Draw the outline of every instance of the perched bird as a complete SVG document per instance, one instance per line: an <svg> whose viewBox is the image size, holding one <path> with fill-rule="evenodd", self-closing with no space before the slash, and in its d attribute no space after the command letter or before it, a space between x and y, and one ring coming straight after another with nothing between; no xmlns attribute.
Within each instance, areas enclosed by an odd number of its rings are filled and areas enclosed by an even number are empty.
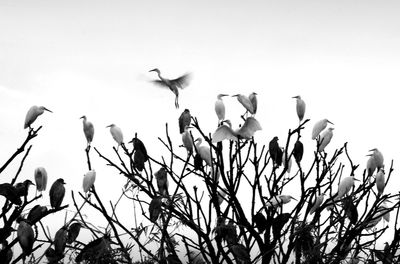
<svg viewBox="0 0 400 264"><path fill-rule="evenodd" d="M257 93L253 92L249 95L248 99L249 97L250 103L251 101L253 108L253 112L255 112L251 114L255 114L257 111L257 103L258 105L257 98Z"/></svg>
<svg viewBox="0 0 400 264"><path fill-rule="evenodd" d="M162 202L161 197L156 197L152 199L149 205L149 217L151 222L155 223L160 215L162 210Z"/></svg>
<svg viewBox="0 0 400 264"><path fill-rule="evenodd" d="M27 223L28 221L32 225L41 220L40 219L47 213L47 209L48 210L46 206L36 205L30 210L30 211L27 217Z"/></svg>
<svg viewBox="0 0 400 264"><path fill-rule="evenodd" d="M21 220L18 227L17 231L17 235L19 243L22 249L25 256L29 256L32 252L33 245L34 243L35 237L33 229L30 224L25 221L26 220Z"/></svg>
<svg viewBox="0 0 400 264"><path fill-rule="evenodd" d="M305 114L306 106L305 102L304 101L301 97L302 96L293 96L295 97L291 97L296 99L296 110L300 123L303 119Z"/></svg>
<svg viewBox="0 0 400 264"><path fill-rule="evenodd" d="M250 112L252 114L256 113L254 111L253 105L249 98L247 96L240 94L237 94L232 96L233 97L237 97L237 99L242 105L246 110L246 112Z"/></svg>
<svg viewBox="0 0 400 264"><path fill-rule="evenodd" d="M114 124L112 124L106 127L106 128L110 127L110 132L114 140L117 142L118 146L119 147L122 143L123 145L123 135L121 129Z"/></svg>
<svg viewBox="0 0 400 264"><path fill-rule="evenodd" d="M302 159L304 151L304 147L301 141L299 140L297 140L294 145L293 154L294 157L297 163L300 163Z"/></svg>
<svg viewBox="0 0 400 264"><path fill-rule="evenodd" d="M17 195L21 197L26 197L28 195L29 187L30 185L34 185L31 180L26 180L23 182L18 183L15 185L16 193Z"/></svg>
<svg viewBox="0 0 400 264"><path fill-rule="evenodd" d="M380 197L383 193L385 186L385 172L383 168L380 168L377 174L376 175L376 186L378 193L378 197Z"/></svg>
<svg viewBox="0 0 400 264"><path fill-rule="evenodd" d="M45 112L43 111L47 111L52 113L53 112L43 106L39 106L33 105L28 111L26 115L24 126L24 129L29 128L27 127L31 128L31 126L33 123L37 118L39 116Z"/></svg>
<svg viewBox="0 0 400 264"><path fill-rule="evenodd" d="M81 228L81 224L78 222L74 222L70 224L68 228L67 243L70 244L74 242L78 236Z"/></svg>
<svg viewBox="0 0 400 264"><path fill-rule="evenodd" d="M251 139L254 135L255 132L259 130L262 130L262 128L259 122L253 117L247 117L244 123L240 128L235 131L237 135L241 138L246 139Z"/></svg>
<svg viewBox="0 0 400 264"><path fill-rule="evenodd" d="M186 109L185 109L180 116L178 120L179 122L179 130L181 135L184 131L186 126L190 126L191 122L191 117L190 110Z"/></svg>
<svg viewBox="0 0 400 264"><path fill-rule="evenodd" d="M373 174L377 168L377 166L374 156L372 154L368 154L369 158L367 162L366 168L367 172L367 176L369 177L373 175Z"/></svg>
<svg viewBox="0 0 400 264"><path fill-rule="evenodd" d="M272 229L274 238L277 239L281 237L281 232L286 223L288 222L291 217L290 213L282 213L277 216L277 217L273 219L272 224Z"/></svg>
<svg viewBox="0 0 400 264"><path fill-rule="evenodd" d="M94 135L94 127L92 123L88 121L87 122L87 118L84 114L80 119L83 119L83 129L85 137L86 137L88 147L90 145L93 139Z"/></svg>
<svg viewBox="0 0 400 264"><path fill-rule="evenodd" d="M191 75L187 73L175 79L167 79L162 77L159 69L156 68L149 71L150 72L155 72L158 74L159 80L153 80L152 82L159 85L160 86L165 88L169 88L175 95L175 107L179 109L179 101L178 103L179 96L179 92L178 88L182 89L188 86L190 81Z"/></svg>
<svg viewBox="0 0 400 264"><path fill-rule="evenodd" d="M324 199L324 194L320 194L322 195L317 196L313 205L310 210L310 214L313 214L320 206L323 203Z"/></svg>
<svg viewBox="0 0 400 264"><path fill-rule="evenodd" d="M67 228L66 226L62 226L56 233L54 239L54 248L57 255L63 255L64 251L66 246L68 233Z"/></svg>
<svg viewBox="0 0 400 264"><path fill-rule="evenodd" d="M45 190L47 186L47 178L48 180L46 169L42 167L35 168L34 175L36 186L37 191L42 192L40 191L45 191Z"/></svg>
<svg viewBox="0 0 400 264"><path fill-rule="evenodd" d="M211 147L202 145L201 146L202 140L200 137L195 140L196 144L196 150L198 154L199 154L202 159L203 160L205 161L207 165L212 166L212 162L210 148Z"/></svg>
<svg viewBox="0 0 400 264"><path fill-rule="evenodd" d="M219 94L217 97L217 101L215 103L215 111L218 118L219 123L221 123L224 119L225 121L225 107L224 103L222 99L224 97L229 95L225 94Z"/></svg>
<svg viewBox="0 0 400 264"><path fill-rule="evenodd" d="M136 137L129 142L133 144L133 148L135 151L134 155L133 160L134 165L137 170L142 171L144 168L144 164L147 160L148 162L148 157L146 148L142 141Z"/></svg>
<svg viewBox="0 0 400 264"><path fill-rule="evenodd" d="M79 262L86 260L90 263L102 263L104 262L100 261L103 257L109 253L111 249L110 242L110 238L108 234L107 234L102 237L96 239L90 242L86 245L84 247L76 257L74 261Z"/></svg>
<svg viewBox="0 0 400 264"><path fill-rule="evenodd" d="M372 154L371 154L375 161L376 166L378 170L379 170L379 169L384 167L384 158L382 153L376 148L369 150L372 151Z"/></svg>
<svg viewBox="0 0 400 264"><path fill-rule="evenodd" d="M9 244L7 240L5 240L1 242L2 246L2 249L0 251L0 259L1 263L5 264L9 264L11 261L13 256L13 252L11 248L7 248Z"/></svg>
<svg viewBox="0 0 400 264"><path fill-rule="evenodd" d="M276 207L276 206L285 204L290 202L292 198L293 199L296 200L295 198L289 195L278 195L271 198L266 197L262 197L268 200L266 203L267 207Z"/></svg>
<svg viewBox="0 0 400 264"><path fill-rule="evenodd" d="M265 217L261 212L257 212L256 215L253 216L253 221L255 224L255 226L258 230L260 234L264 232L266 228L268 223Z"/></svg>
<svg viewBox="0 0 400 264"><path fill-rule="evenodd" d="M189 155L191 155L193 151L193 140L191 135L189 131L190 126L185 126L184 132L182 134L182 141L183 145L186 149Z"/></svg>
<svg viewBox="0 0 400 264"><path fill-rule="evenodd" d="M271 158L276 166L278 167L282 165L283 153L282 149L279 146L278 141L278 137L275 136L269 143L269 150Z"/></svg>
<svg viewBox="0 0 400 264"><path fill-rule="evenodd" d="M348 176L344 178L339 182L339 183L337 195L335 200L339 200L340 199L350 191L354 185L355 178L352 176Z"/></svg>
<svg viewBox="0 0 400 264"><path fill-rule="evenodd" d="M318 148L318 152L320 152L324 151L325 147L329 144L333 136L333 132L334 128L330 128L332 127L329 128L323 132L320 139L320 143Z"/></svg>
<svg viewBox="0 0 400 264"><path fill-rule="evenodd" d="M59 263L60 260L63 259L64 255L61 255L57 254L55 250L50 246L46 249L45 254L45 255L48 261L48 264L55 264Z"/></svg>
<svg viewBox="0 0 400 264"><path fill-rule="evenodd" d="M312 131L312 139L316 139L321 132L326 128L328 123L332 124L332 125L334 124L327 119L323 119L315 123L315 124Z"/></svg>
<svg viewBox="0 0 400 264"><path fill-rule="evenodd" d="M230 250L231 250L234 256L238 263L250 264L251 262L250 254L249 253L245 246L244 246L241 244L234 244L230 246Z"/></svg>
<svg viewBox="0 0 400 264"><path fill-rule="evenodd" d="M8 200L14 204L19 205L23 204L22 203L22 202L18 194L17 195L17 190L14 186L9 183L3 183L1 184L0 185L0 195L3 196Z"/></svg>
<svg viewBox="0 0 400 264"><path fill-rule="evenodd" d="M85 193L87 193L91 188L94 184L96 178L96 174L95 170L90 170L84 175L83 180L83 184L82 186Z"/></svg>
<svg viewBox="0 0 400 264"><path fill-rule="evenodd" d="M230 120L225 120L221 122L220 125L212 135L211 138L213 143L217 143L222 141L225 140L237 140L237 133L231 128L231 124ZM227 125L223 124L226 123Z"/></svg>
<svg viewBox="0 0 400 264"><path fill-rule="evenodd" d="M203 165L202 163L203 159L202 159L200 154L198 153L196 153L194 157L194 170L201 170L203 169Z"/></svg>
<svg viewBox="0 0 400 264"><path fill-rule="evenodd" d="M49 194L50 198L50 202L51 206L52 207L56 209L60 208L61 205L65 194L65 189L64 185L65 183L63 179L61 178L60 178L56 180L51 187Z"/></svg>
<svg viewBox="0 0 400 264"><path fill-rule="evenodd" d="M167 172L165 168L163 167L161 167L154 175L156 179L159 192L162 195L168 195L168 187L169 185L168 181Z"/></svg>
<svg viewBox="0 0 400 264"><path fill-rule="evenodd" d="M253 117L247 117L243 125L239 128L235 130L232 129L230 120L224 120L221 124L212 135L212 142L215 143L220 142L227 139L228 140L246 139L246 140L250 139L254 136L255 132L262 129L258 121ZM227 125L226 125L222 123L227 123Z"/></svg>
<svg viewBox="0 0 400 264"><path fill-rule="evenodd" d="M355 225L358 220L358 213L357 208L354 204L353 200L352 200L351 196L347 196L349 197L344 198L343 203L343 208L345 212L345 214L349 219L351 224Z"/></svg>

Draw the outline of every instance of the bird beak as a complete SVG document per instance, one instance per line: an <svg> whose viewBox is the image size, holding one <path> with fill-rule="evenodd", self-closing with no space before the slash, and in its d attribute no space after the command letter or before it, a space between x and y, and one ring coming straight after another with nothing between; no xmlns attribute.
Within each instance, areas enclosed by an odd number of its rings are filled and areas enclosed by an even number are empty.
<svg viewBox="0 0 400 264"><path fill-rule="evenodd" d="M238 94L234 95L232 95L232 97L236 97L240 95Z"/></svg>
<svg viewBox="0 0 400 264"><path fill-rule="evenodd" d="M113 125L109 125L107 126L105 127L107 128L112 126Z"/></svg>
<svg viewBox="0 0 400 264"><path fill-rule="evenodd" d="M375 151L377 149L375 148L372 149L368 151ZM371 155L372 155L372 154L371 153Z"/></svg>
<svg viewBox="0 0 400 264"><path fill-rule="evenodd" d="M361 181L358 179L354 178L354 181Z"/></svg>
<svg viewBox="0 0 400 264"><path fill-rule="evenodd" d="M153 69L148 72L156 71L156 69Z"/></svg>
<svg viewBox="0 0 400 264"><path fill-rule="evenodd" d="M127 143L133 143L134 138L133 140L132 138L132 140Z"/></svg>
<svg viewBox="0 0 400 264"><path fill-rule="evenodd" d="M300 96L296 96L292 97L292 98L296 99Z"/></svg>
<svg viewBox="0 0 400 264"><path fill-rule="evenodd" d="M44 107L43 109L49 112L54 113L52 111Z"/></svg>
<svg viewBox="0 0 400 264"><path fill-rule="evenodd" d="M295 199L293 200L298 201L297 199L291 196L290 195L291 199Z"/></svg>
<svg viewBox="0 0 400 264"><path fill-rule="evenodd" d="M222 97L229 96L228 94L223 94L221 95Z"/></svg>
<svg viewBox="0 0 400 264"><path fill-rule="evenodd" d="M82 116L78 119L82 119L86 116Z"/></svg>
<svg viewBox="0 0 400 264"><path fill-rule="evenodd" d="M327 122L333 125L335 125L330 121L328 120Z"/></svg>

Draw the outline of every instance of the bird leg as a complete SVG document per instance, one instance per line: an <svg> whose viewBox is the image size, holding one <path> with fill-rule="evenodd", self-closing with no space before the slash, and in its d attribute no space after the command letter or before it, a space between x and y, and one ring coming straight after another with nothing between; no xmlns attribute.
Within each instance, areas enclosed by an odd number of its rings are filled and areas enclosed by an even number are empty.
<svg viewBox="0 0 400 264"><path fill-rule="evenodd" d="M175 106L178 110L179 109L178 96L176 96L175 101Z"/></svg>

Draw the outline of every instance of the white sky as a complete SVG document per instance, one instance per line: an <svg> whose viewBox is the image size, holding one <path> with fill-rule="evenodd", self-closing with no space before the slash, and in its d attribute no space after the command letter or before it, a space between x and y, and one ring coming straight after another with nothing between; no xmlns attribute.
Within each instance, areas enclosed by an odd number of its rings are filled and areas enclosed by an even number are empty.
<svg viewBox="0 0 400 264"><path fill-rule="evenodd" d="M306 117L311 119L303 138L308 156L313 154L314 144L309 138L313 123L325 117L335 124L334 137L327 150L342 146L347 140L354 163L360 163L359 176L365 167L367 150L377 147L383 152L388 167L391 159L400 160L400 155L397 150L399 125L396 118L399 111L398 97L400 61L400 3L396 1L213 1L63 1L3 1L0 6L0 143L2 147L0 162L9 157L26 136L23 126L25 115L31 105L44 105L55 113L46 113L35 122L35 126L44 125L39 137L33 141L34 146L20 179L32 178L35 167L44 166L49 174L49 187L56 178L63 177L67 183L67 196L70 190L80 191L82 178L87 169L84 152L85 144L80 117L85 114L95 125L94 146L109 154L114 143L106 126L113 123L121 127L127 142L137 132L155 158L162 147L156 138L165 135L165 123L169 123L171 134L176 145L181 144L177 123L180 114L186 107L198 118L206 132L213 132L217 121L214 111L214 104L217 94L258 93L259 107L257 118L264 129L256 135L258 142L267 144L276 134L283 144L288 129L297 125L294 96L300 94L307 104ZM180 93L180 110L174 109L174 96L170 91L156 88L147 81L156 75L147 72L157 66L166 77L174 78L188 71L194 75L191 85ZM117 196L123 179L104 166L104 162L92 153L92 163L97 172L96 188L103 194L110 193L110 200ZM226 98L227 115L237 127L242 109L234 98ZM397 169L391 181L392 191L396 193L398 184ZM11 177L15 171L7 170L7 177Z"/></svg>

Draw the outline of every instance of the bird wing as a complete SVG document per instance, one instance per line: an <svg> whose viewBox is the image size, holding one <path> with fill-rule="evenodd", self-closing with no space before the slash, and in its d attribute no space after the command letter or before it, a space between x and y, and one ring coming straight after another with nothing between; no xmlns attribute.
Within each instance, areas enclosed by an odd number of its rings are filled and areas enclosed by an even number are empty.
<svg viewBox="0 0 400 264"><path fill-rule="evenodd" d="M174 86L178 87L182 89L187 87L189 84L191 78L191 74L190 73L186 73L178 78L171 80L170 81L171 85Z"/></svg>
<svg viewBox="0 0 400 264"><path fill-rule="evenodd" d="M232 129L229 127L225 125L221 125L223 126L218 127L216 131L213 133L212 138L212 142L215 143L222 141L226 139L231 140L236 140L237 138Z"/></svg>
<svg viewBox="0 0 400 264"><path fill-rule="evenodd" d="M262 129L262 128L258 121L253 117L248 117L242 127L238 129L237 133L243 138L248 139L252 138L255 132Z"/></svg>
<svg viewBox="0 0 400 264"><path fill-rule="evenodd" d="M152 80L151 82L159 86L160 87L164 88L168 88L169 89L168 85L166 85L168 84L160 80Z"/></svg>

